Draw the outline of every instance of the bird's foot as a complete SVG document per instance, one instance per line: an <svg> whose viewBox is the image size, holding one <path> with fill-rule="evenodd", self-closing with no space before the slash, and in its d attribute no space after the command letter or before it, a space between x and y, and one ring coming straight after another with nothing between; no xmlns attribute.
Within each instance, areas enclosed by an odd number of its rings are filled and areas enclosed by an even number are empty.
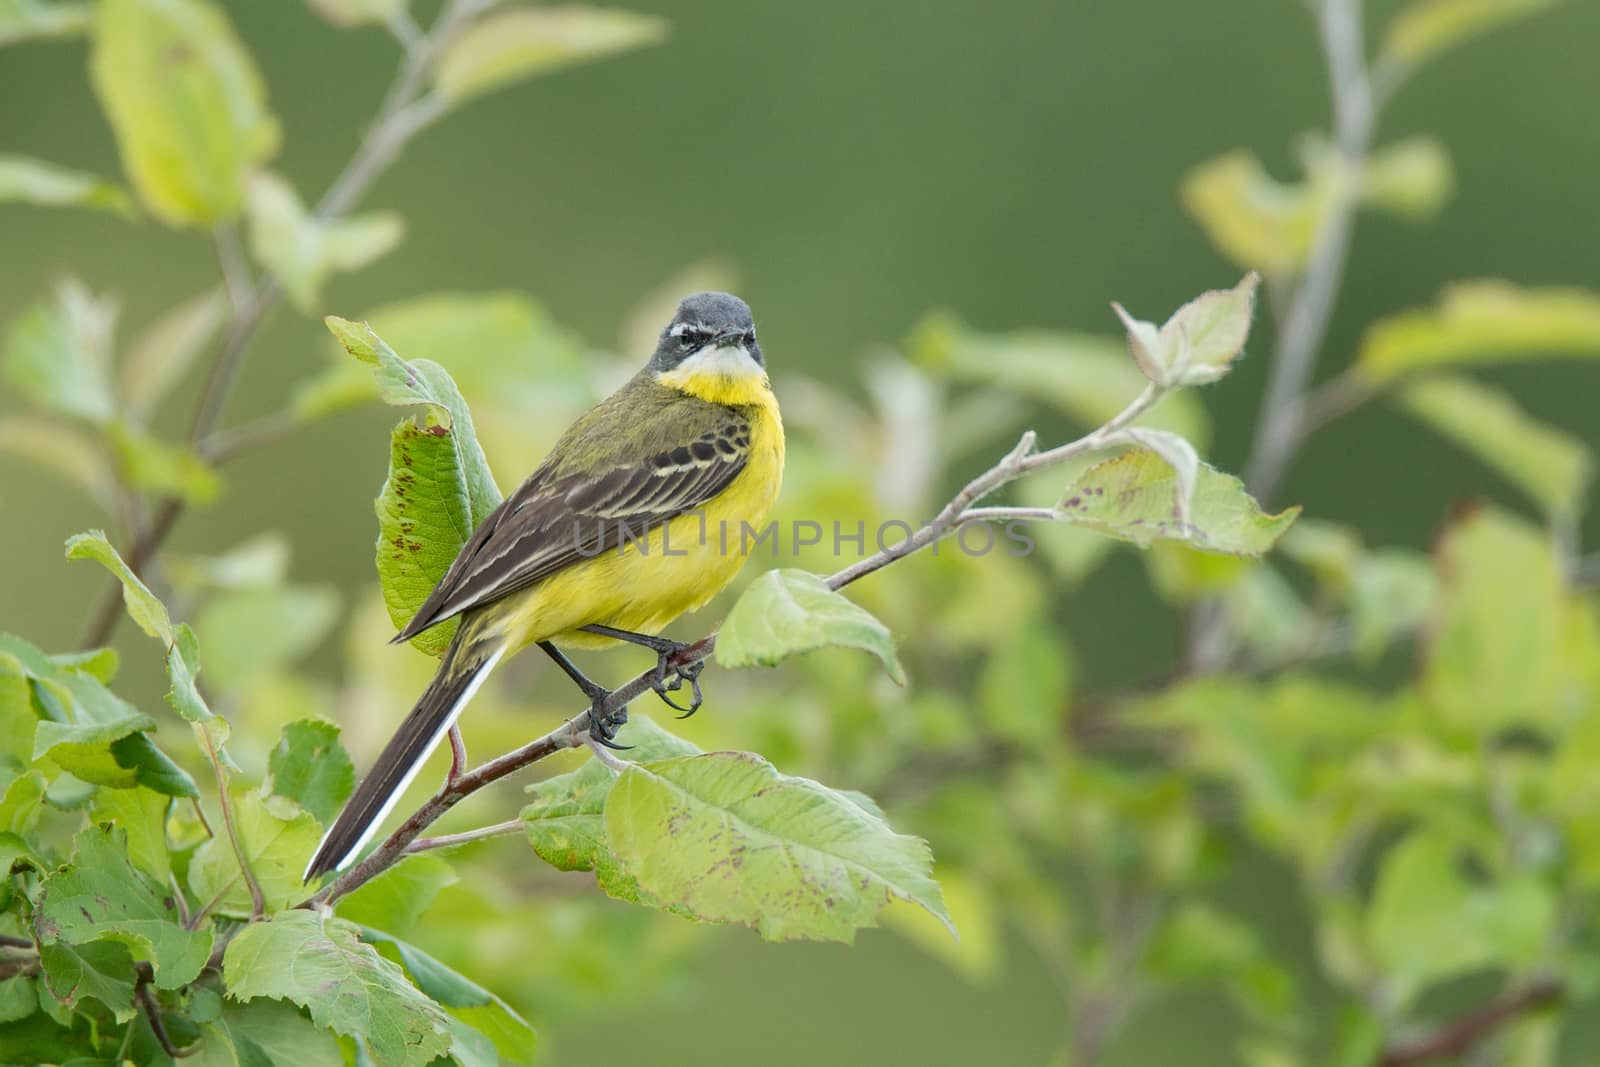
<svg viewBox="0 0 1600 1067"><path fill-rule="evenodd" d="M599 711L603 706L606 694L594 699L588 712L588 721L587 732L591 739L607 748L619 751L630 749L634 746L618 744L614 740L617 729L628 721L628 710L626 705L610 713Z"/></svg>
<svg viewBox="0 0 1600 1067"><path fill-rule="evenodd" d="M679 644L674 648L660 651L651 688L663 702L681 713L678 718L686 718L694 714L703 703L703 694L698 680L704 666L704 660L698 660L685 664L676 663L676 658L689 645ZM668 693L678 692L686 681L692 687L688 707L679 704L669 697Z"/></svg>

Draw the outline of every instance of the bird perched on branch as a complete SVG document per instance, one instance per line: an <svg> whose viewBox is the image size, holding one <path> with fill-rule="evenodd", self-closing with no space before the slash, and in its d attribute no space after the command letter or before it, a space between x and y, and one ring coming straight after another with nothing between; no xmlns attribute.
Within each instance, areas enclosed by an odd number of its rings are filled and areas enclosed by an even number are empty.
<svg viewBox="0 0 1600 1067"><path fill-rule="evenodd" d="M784 433L748 305L730 294L710 292L684 298L643 370L572 424L533 473L472 534L429 597L394 640L399 643L454 617L461 621L433 680L326 834L304 873L307 881L346 864L363 848L496 663L535 643L581 688L593 707L608 691L583 675L561 650L633 643L657 652L654 690L668 703L689 715L700 705L699 663L684 668L673 659L685 646L656 634L675 618L704 604L731 581L745 560L741 523L760 525L779 489L784 459ZM610 745L620 718L599 722L591 709L590 737ZM671 701L686 681L693 692L687 708Z"/></svg>

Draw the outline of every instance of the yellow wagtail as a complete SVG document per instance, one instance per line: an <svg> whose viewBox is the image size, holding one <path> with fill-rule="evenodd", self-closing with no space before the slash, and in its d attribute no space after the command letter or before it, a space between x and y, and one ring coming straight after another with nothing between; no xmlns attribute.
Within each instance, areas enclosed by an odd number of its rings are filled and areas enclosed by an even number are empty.
<svg viewBox="0 0 1600 1067"><path fill-rule="evenodd" d="M695 695L685 714L699 707L698 667L669 671L669 658L683 646L654 634L682 613L699 608L729 583L744 562L744 541L706 533L762 524L779 489L784 459L784 434L747 304L726 293L701 293L684 298L646 367L571 425L541 464L474 532L418 612L394 639L399 643L458 615L460 626L432 681L325 835L304 876L309 880L344 865L364 847L494 665L508 655L536 643L594 700L607 692L584 676L556 646L601 647L624 641L646 646L659 654L655 690L664 700L687 679ZM610 744L615 722L591 722L591 736Z"/></svg>

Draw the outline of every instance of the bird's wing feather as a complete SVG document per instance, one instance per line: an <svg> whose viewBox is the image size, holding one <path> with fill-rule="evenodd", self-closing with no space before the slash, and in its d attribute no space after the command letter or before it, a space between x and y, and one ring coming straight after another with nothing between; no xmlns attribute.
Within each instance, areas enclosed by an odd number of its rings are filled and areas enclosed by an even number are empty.
<svg viewBox="0 0 1600 1067"><path fill-rule="evenodd" d="M637 422L626 435L636 441L642 437L654 442L650 450L607 448L589 469L571 470L562 441L548 459L478 527L410 623L394 639L399 643L462 612L515 593L569 566L646 535L652 529L700 507L724 490L745 467L751 443L750 421L738 410L684 397L693 404L687 413L677 401L638 416L672 432L640 434ZM594 430L580 421L573 431L582 436Z"/></svg>

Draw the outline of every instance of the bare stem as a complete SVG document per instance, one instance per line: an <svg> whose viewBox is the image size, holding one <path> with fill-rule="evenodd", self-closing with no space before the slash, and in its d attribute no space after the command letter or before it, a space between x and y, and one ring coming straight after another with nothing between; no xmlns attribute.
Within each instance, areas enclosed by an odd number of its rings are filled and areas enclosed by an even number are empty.
<svg viewBox="0 0 1600 1067"><path fill-rule="evenodd" d="M414 839L404 850L408 853L413 853L451 847L500 836L519 834L524 831L524 825L521 820L516 819L457 833Z"/></svg>
<svg viewBox="0 0 1600 1067"><path fill-rule="evenodd" d="M411 852L452 843L462 834L418 840L422 832L464 797L555 752L587 744L590 717L614 720L634 700L652 690L657 672L654 666L638 674L544 736L475 769L448 778L444 784L369 855L306 900L303 906L326 905L359 887ZM836 590L932 544L969 522L993 519L1054 517L1045 509L973 508L972 504L1025 474L1059 464L1086 452L1118 444L1118 433L1165 396L1165 391L1152 385L1107 423L1079 439L1044 452L1035 452L1035 433L1026 432L1014 448L995 465L962 488L938 514L899 545L867 557L827 578L827 585ZM668 663L682 668L707 659L715 650L715 632L681 649ZM611 755L592 745L602 760ZM497 833L512 823L489 828ZM626 766L617 760L613 770Z"/></svg>
<svg viewBox="0 0 1600 1067"><path fill-rule="evenodd" d="M1544 979L1512 991L1469 1011L1415 1040L1391 1045L1375 1061L1374 1067L1405 1067L1439 1061L1457 1059L1505 1026L1521 1017L1558 1003L1565 995L1564 985L1557 979Z"/></svg>
<svg viewBox="0 0 1600 1067"><path fill-rule="evenodd" d="M1328 71L1335 137L1342 167L1329 208L1320 225L1304 275L1294 289L1279 330L1262 411L1262 420L1246 466L1245 482L1260 499L1269 499L1298 449L1305 412L1305 393L1314 371L1346 265L1362 173L1375 124L1374 100L1364 55L1362 0L1320 0L1315 12Z"/></svg>
<svg viewBox="0 0 1600 1067"><path fill-rule="evenodd" d="M236 827L229 790L227 773L222 765L220 755L203 729L197 726L195 732L202 742L206 757L213 768L219 796L219 804L226 834L234 852L252 900L252 918L259 919L266 911L264 895L252 871Z"/></svg>

